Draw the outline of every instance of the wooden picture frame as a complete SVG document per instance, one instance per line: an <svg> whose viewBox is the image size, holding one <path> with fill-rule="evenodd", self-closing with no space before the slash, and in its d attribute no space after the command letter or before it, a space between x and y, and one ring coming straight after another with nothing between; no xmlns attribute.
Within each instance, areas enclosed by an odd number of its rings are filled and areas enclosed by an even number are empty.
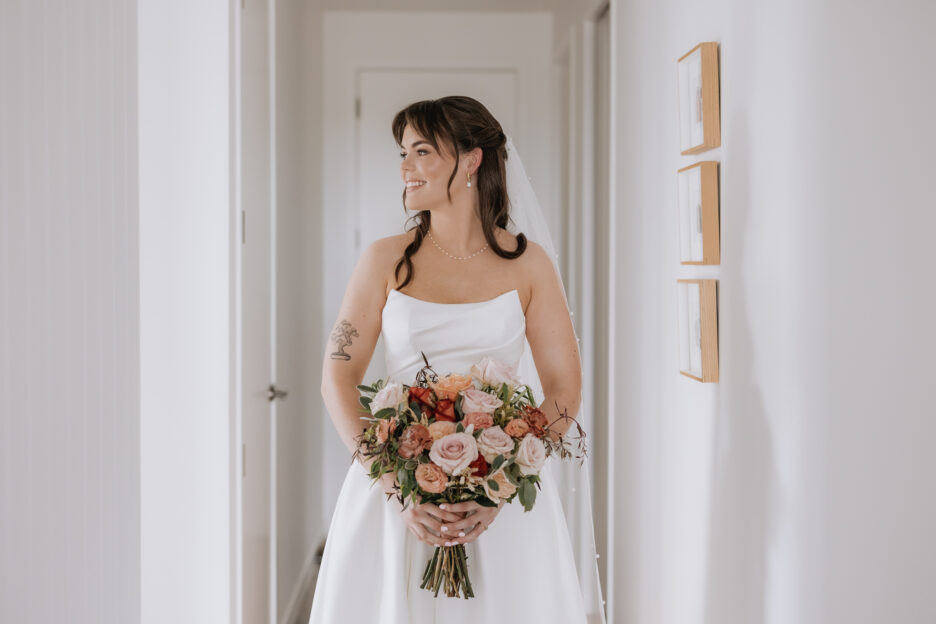
<svg viewBox="0 0 936 624"><path fill-rule="evenodd" d="M718 360L717 279L681 279L677 281L678 298L679 346L679 360L680 374L695 380L706 383L719 382Z"/></svg>
<svg viewBox="0 0 936 624"><path fill-rule="evenodd" d="M720 146L719 78L718 69L718 42L702 42L678 59L678 81L680 148L682 155L692 154Z"/></svg>
<svg viewBox="0 0 936 624"><path fill-rule="evenodd" d="M679 169L677 173L680 255L680 265L720 265L718 161L704 161Z"/></svg>

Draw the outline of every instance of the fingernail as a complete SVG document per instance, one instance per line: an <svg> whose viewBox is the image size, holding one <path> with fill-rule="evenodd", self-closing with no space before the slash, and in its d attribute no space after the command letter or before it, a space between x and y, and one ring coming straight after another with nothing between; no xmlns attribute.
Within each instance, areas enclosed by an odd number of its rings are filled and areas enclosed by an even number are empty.
<svg viewBox="0 0 936 624"><path fill-rule="evenodd" d="M459 532L459 537L464 537L465 535L465 533L463 532Z"/></svg>
<svg viewBox="0 0 936 624"><path fill-rule="evenodd" d="M439 508L443 510L446 509L446 505L445 504L441 504L440 503Z"/></svg>
<svg viewBox="0 0 936 624"><path fill-rule="evenodd" d="M451 546L452 544L451 542L447 542L446 541L445 546Z"/></svg>
<svg viewBox="0 0 936 624"><path fill-rule="evenodd" d="M442 532L448 531L448 527L446 526L442 526L441 529Z"/></svg>

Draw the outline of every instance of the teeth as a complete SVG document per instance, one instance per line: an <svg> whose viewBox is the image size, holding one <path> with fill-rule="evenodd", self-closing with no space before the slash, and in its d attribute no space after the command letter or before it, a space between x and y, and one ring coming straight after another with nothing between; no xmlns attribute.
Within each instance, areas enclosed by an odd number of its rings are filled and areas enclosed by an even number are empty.
<svg viewBox="0 0 936 624"><path fill-rule="evenodd" d="M411 182L407 182L406 185L407 188L424 185L425 183L426 182L418 181L415 181Z"/></svg>

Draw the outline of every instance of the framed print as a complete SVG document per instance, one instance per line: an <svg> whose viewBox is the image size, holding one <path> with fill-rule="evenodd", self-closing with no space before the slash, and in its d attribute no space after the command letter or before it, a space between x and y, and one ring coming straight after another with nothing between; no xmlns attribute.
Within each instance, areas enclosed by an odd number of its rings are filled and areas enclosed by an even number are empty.
<svg viewBox="0 0 936 624"><path fill-rule="evenodd" d="M712 279L688 279L677 281L678 291L679 353L679 368L681 374L701 382L718 382L717 293L717 281Z"/></svg>
<svg viewBox="0 0 936 624"><path fill-rule="evenodd" d="M686 265L716 265L720 263L718 182L718 161L705 161L677 170L679 223L680 263Z"/></svg>
<svg viewBox="0 0 936 624"><path fill-rule="evenodd" d="M678 60L678 82L680 145L681 154L686 155L695 153L720 146L719 95L718 58L718 42L702 42Z"/></svg>

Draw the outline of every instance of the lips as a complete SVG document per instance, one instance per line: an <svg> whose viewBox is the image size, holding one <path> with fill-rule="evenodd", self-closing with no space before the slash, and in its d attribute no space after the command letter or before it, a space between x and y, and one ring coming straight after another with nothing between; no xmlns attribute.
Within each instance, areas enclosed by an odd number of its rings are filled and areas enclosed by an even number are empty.
<svg viewBox="0 0 936 624"><path fill-rule="evenodd" d="M417 184L413 184L407 183L405 188L407 194L414 192L422 188L427 183L420 181L415 180L411 182L422 182Z"/></svg>

